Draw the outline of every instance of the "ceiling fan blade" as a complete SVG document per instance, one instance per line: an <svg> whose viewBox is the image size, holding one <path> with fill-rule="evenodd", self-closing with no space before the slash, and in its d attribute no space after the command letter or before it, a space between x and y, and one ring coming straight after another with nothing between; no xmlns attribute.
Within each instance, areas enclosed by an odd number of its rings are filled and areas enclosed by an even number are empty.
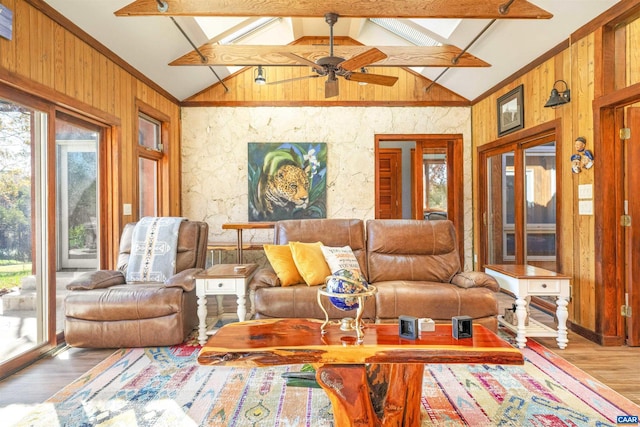
<svg viewBox="0 0 640 427"><path fill-rule="evenodd" d="M393 86L397 81L399 77L385 75L365 73L356 73L352 72L346 79L352 81L367 83L386 86Z"/></svg>
<svg viewBox="0 0 640 427"><path fill-rule="evenodd" d="M326 80L325 85L325 98L335 97L339 95L339 84L338 79L334 78L330 78Z"/></svg>
<svg viewBox="0 0 640 427"><path fill-rule="evenodd" d="M313 74L315 75L311 75L281 80L272 82L267 82L266 85L273 85L277 84L290 82L320 77L320 75L318 74Z"/></svg>
<svg viewBox="0 0 640 427"><path fill-rule="evenodd" d="M325 70L322 66L321 66L307 59L295 54L296 53L286 52L280 52L280 54L284 56L294 60L301 64L310 66L311 67L324 74Z"/></svg>
<svg viewBox="0 0 640 427"><path fill-rule="evenodd" d="M339 67L344 69L350 71L356 70L387 58L389 56L377 48L372 48L351 58L340 63Z"/></svg>
<svg viewBox="0 0 640 427"><path fill-rule="evenodd" d="M525 0L520 0L512 3L506 13L501 13L500 8L506 0L460 0L454 1L432 0L379 0L375 2L346 0L327 0L320 2L316 0L284 0L262 1L258 6L254 0L164 0L167 9L160 8L157 0L136 0L115 12L115 16L160 16L228 16L233 17L256 16L285 17L321 17L329 10L345 18L389 17L394 18L437 18L526 19L549 19L554 15ZM375 3L375 8L370 4Z"/></svg>
<svg viewBox="0 0 640 427"><path fill-rule="evenodd" d="M197 52L193 51L171 62L171 66L206 66L210 65L223 66L313 66L317 60L328 55L328 48L324 46L308 45L289 45L285 46L265 45L220 45L209 43L200 47L200 51L207 59L203 62ZM447 45L443 46L375 46L378 50L382 51L387 57L375 63L366 64L378 67L487 67L489 64L470 54L454 46ZM372 47L360 45L340 45L334 47L334 55L347 59L340 64L341 66L361 54L368 52ZM461 56L456 63L452 63L452 59Z"/></svg>

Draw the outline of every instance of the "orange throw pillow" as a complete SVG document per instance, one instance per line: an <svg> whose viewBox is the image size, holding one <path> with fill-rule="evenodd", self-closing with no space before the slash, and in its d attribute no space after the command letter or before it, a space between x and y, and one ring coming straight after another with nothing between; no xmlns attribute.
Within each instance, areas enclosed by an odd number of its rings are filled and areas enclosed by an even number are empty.
<svg viewBox="0 0 640 427"><path fill-rule="evenodd" d="M264 250L268 260L276 273L280 282L283 287L304 283L305 281L300 274L294 262L289 245L268 245L264 245Z"/></svg>
<svg viewBox="0 0 640 427"><path fill-rule="evenodd" d="M321 242L312 243L290 242L289 244L296 267L307 285L312 286L324 284L326 277L332 274L326 262L323 254L321 248L323 246Z"/></svg>

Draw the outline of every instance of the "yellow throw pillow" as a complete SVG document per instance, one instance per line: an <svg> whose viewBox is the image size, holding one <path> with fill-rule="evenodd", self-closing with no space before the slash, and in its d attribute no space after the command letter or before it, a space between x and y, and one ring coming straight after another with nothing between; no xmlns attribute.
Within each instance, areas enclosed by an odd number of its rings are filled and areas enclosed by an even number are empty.
<svg viewBox="0 0 640 427"><path fill-rule="evenodd" d="M291 242L289 244L295 264L300 274L308 286L321 285L325 283L325 278L332 274L326 262L321 249L323 243L319 242L313 243Z"/></svg>
<svg viewBox="0 0 640 427"><path fill-rule="evenodd" d="M280 282L282 287L305 283L305 281L301 276L294 262L289 245L272 245L264 244L264 250L268 260L276 273Z"/></svg>

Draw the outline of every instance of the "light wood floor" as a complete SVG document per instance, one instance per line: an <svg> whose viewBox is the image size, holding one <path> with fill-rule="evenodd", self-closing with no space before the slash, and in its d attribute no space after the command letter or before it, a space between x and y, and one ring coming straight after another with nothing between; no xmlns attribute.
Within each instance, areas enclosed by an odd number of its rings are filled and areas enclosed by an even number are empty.
<svg viewBox="0 0 640 427"><path fill-rule="evenodd" d="M68 349L52 358L46 358L0 382L0 407L15 403L25 404L42 402L66 385L73 381L112 353L115 350L77 349ZM554 338L536 338L536 340L552 351L588 373L596 379L609 386L640 406L640 347L602 347L569 331L569 343L566 349L559 351ZM532 310L532 316L539 321L551 325L553 321L552 317L540 311ZM507 295L499 293L500 308L511 306L513 300ZM224 311L234 311L235 307L230 307Z"/></svg>

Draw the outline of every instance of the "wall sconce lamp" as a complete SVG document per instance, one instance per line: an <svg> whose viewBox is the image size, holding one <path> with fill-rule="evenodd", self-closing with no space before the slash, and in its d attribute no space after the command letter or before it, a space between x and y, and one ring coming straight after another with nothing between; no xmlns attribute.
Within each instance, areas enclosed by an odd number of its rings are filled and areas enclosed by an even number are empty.
<svg viewBox="0 0 640 427"><path fill-rule="evenodd" d="M558 80L554 83L553 88L549 99L543 107L556 107L560 105L568 103L570 100L570 90L567 84L564 80ZM565 90L561 92L555 87L558 82L564 83Z"/></svg>
<svg viewBox="0 0 640 427"><path fill-rule="evenodd" d="M266 83L266 72L267 71L263 70L262 66L258 66L255 70L254 73L255 75L254 82L259 85L265 85Z"/></svg>

